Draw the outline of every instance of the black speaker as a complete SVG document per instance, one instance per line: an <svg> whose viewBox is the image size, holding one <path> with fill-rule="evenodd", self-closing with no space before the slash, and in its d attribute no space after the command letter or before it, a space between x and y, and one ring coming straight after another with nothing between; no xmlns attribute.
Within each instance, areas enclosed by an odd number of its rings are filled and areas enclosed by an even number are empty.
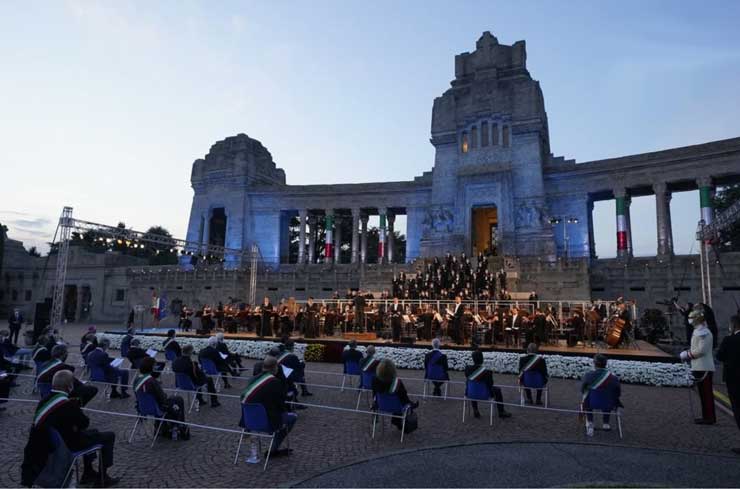
<svg viewBox="0 0 740 489"><path fill-rule="evenodd" d="M34 336L34 341L50 323L51 304L51 298L46 298L44 302L40 302L35 305L33 328Z"/></svg>

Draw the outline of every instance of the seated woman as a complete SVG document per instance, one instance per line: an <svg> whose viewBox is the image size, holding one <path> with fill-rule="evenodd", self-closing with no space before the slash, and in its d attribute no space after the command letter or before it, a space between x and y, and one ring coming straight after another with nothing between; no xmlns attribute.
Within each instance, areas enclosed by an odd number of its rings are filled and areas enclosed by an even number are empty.
<svg viewBox="0 0 740 489"><path fill-rule="evenodd" d="M154 359L150 357L146 357L141 360L139 370L139 374L134 378L133 386L135 393L143 392L152 395L156 401L160 409L164 414L164 418L184 422L185 420L184 402L182 396L167 396L164 392L159 382L153 375L154 367L156 363ZM163 436L170 436L173 429L178 429L179 438L185 440L189 439L189 428L184 425L173 423L167 423L161 430Z"/></svg>
<svg viewBox="0 0 740 489"><path fill-rule="evenodd" d="M391 359L386 358L380 361L376 370L376 376L373 381L372 387L373 395L380 394L396 394L404 407L409 406L416 409L420 403L411 401L403 383L397 376L395 365ZM393 418L391 423L401 430L402 424L402 420L398 418ZM401 412L394 413L394 415L401 415ZM374 409L378 407L374 404Z"/></svg>

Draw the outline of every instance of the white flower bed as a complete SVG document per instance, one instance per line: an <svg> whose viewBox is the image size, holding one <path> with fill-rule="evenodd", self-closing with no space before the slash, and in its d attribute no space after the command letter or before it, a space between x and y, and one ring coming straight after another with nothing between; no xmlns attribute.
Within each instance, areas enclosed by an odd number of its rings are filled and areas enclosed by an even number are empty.
<svg viewBox="0 0 740 489"><path fill-rule="evenodd" d="M623 360L609 360L609 369L624 382L660 386L688 386L689 370L688 365L681 363L665 363ZM543 355L546 359L550 377L578 379L593 368L592 359L588 357L555 355ZM423 369L423 358L429 349L376 346L376 356L380 358L391 358L397 367L407 369ZM231 351L247 358L262 359L270 349L279 344L271 341L228 340L226 342ZM520 354L507 352L483 352L485 364L496 373L518 373L518 369ZM447 356L450 369L462 371L471 361L471 351L442 350ZM136 336L144 349L163 350L163 336ZM207 338L177 337L179 345L190 344L197 351L207 346ZM123 334L98 334L98 338L109 338L112 348L119 348ZM299 358L303 358L307 344L295 343L294 352ZM364 346L358 346L358 351L364 351Z"/></svg>

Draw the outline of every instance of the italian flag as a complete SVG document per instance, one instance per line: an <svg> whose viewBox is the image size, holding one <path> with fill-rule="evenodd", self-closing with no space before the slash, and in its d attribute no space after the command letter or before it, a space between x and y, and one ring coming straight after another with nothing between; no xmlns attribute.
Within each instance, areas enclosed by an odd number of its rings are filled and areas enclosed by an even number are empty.
<svg viewBox="0 0 740 489"><path fill-rule="evenodd" d="M704 219L705 225L709 225L713 220L713 211L711 199L711 187L708 186L699 188L700 196L701 219Z"/></svg>
<svg viewBox="0 0 740 489"><path fill-rule="evenodd" d="M261 389L275 378L271 373L266 372L261 376L254 380L241 395L241 403L249 403L252 399Z"/></svg>
<svg viewBox="0 0 740 489"><path fill-rule="evenodd" d="M626 197L617 197L616 200L617 234L617 248L618 252L626 252L628 248L628 235L626 213Z"/></svg>
<svg viewBox="0 0 740 489"><path fill-rule="evenodd" d="M325 243L325 258L330 259L333 255L333 230L334 216L329 214L325 215L325 230L326 234Z"/></svg>
<svg viewBox="0 0 740 489"><path fill-rule="evenodd" d="M381 213L379 217L380 219L379 233L378 254L378 261L381 263L385 255L386 227L386 215Z"/></svg>
<svg viewBox="0 0 740 489"><path fill-rule="evenodd" d="M46 419L51 412L69 400L67 394L63 393L56 393L49 398L46 402L37 408L34 417L33 426L39 426Z"/></svg>

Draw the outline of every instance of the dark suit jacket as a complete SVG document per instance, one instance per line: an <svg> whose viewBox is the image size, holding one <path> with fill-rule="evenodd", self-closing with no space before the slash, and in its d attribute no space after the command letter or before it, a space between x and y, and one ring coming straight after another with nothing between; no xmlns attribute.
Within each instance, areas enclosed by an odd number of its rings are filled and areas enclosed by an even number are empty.
<svg viewBox="0 0 740 489"><path fill-rule="evenodd" d="M717 359L723 363L723 382L730 383L740 384L740 332L736 332L732 335L729 335L724 338L717 353Z"/></svg>
<svg viewBox="0 0 740 489"><path fill-rule="evenodd" d="M482 375L480 382L487 386L489 391L490 395L493 396L493 388L494 384L492 372L490 369L486 369ZM476 370L481 366L479 365L467 365L465 368L465 374L466 378L472 374Z"/></svg>
<svg viewBox="0 0 740 489"><path fill-rule="evenodd" d="M203 358L211 360L215 365L219 372L228 372L229 370L226 361L222 358L217 349L211 346L208 346L199 352L199 358Z"/></svg>
<svg viewBox="0 0 740 489"><path fill-rule="evenodd" d="M372 385L372 390L374 394L383 393L388 393L390 387L390 383L382 381L376 377L374 377ZM403 382L399 379L397 388L396 392L402 405L411 404L407 391Z"/></svg>
<svg viewBox="0 0 740 489"><path fill-rule="evenodd" d="M446 375L449 369L447 356L443 354L438 350L433 350L426 353L424 358L424 362L425 370L426 371L432 362L436 365L440 365L445 373ZM449 377L447 374L447 378L449 381Z"/></svg>
<svg viewBox="0 0 740 489"><path fill-rule="evenodd" d="M286 390L283 380L278 377L273 376L271 380L258 391L248 401L255 404L262 404L266 410L268 418L273 429L278 429L282 424L282 415L286 410L285 402L286 400L285 394ZM256 375L247 386L247 390L251 384L261 377Z"/></svg>
<svg viewBox="0 0 740 489"><path fill-rule="evenodd" d="M109 382L116 382L117 376L117 372L110 364L113 359L109 356L107 352L97 348L87 355L87 362L89 366L102 368L106 376L106 380Z"/></svg>
<svg viewBox="0 0 740 489"><path fill-rule="evenodd" d="M343 351L342 356L342 363L346 363L349 361L353 361L359 364L362 360L363 356L361 352L355 349L348 349Z"/></svg>
<svg viewBox="0 0 740 489"><path fill-rule="evenodd" d="M139 362L144 358L148 356L146 352L143 348L137 347L130 347L127 357L131 363L136 368L138 368Z"/></svg>
<svg viewBox="0 0 740 489"><path fill-rule="evenodd" d="M165 352L170 350L174 351L177 357L181 356L182 352L181 348L179 344L176 340L173 340L168 344L169 338L163 341L163 345L167 345L165 348Z"/></svg>
<svg viewBox="0 0 740 489"><path fill-rule="evenodd" d="M172 361L172 368L173 372L188 375L195 385L203 385L206 381L206 375L195 361L194 363L189 356L181 356Z"/></svg>
<svg viewBox="0 0 740 489"><path fill-rule="evenodd" d="M535 363L532 369L534 371L540 372L542 375L544 380L547 381L548 377L547 365L545 359L541 357L539 357L539 361ZM519 372L521 373L523 369L531 359L533 355L534 356L540 356L535 354L528 354L520 357L519 362Z"/></svg>

